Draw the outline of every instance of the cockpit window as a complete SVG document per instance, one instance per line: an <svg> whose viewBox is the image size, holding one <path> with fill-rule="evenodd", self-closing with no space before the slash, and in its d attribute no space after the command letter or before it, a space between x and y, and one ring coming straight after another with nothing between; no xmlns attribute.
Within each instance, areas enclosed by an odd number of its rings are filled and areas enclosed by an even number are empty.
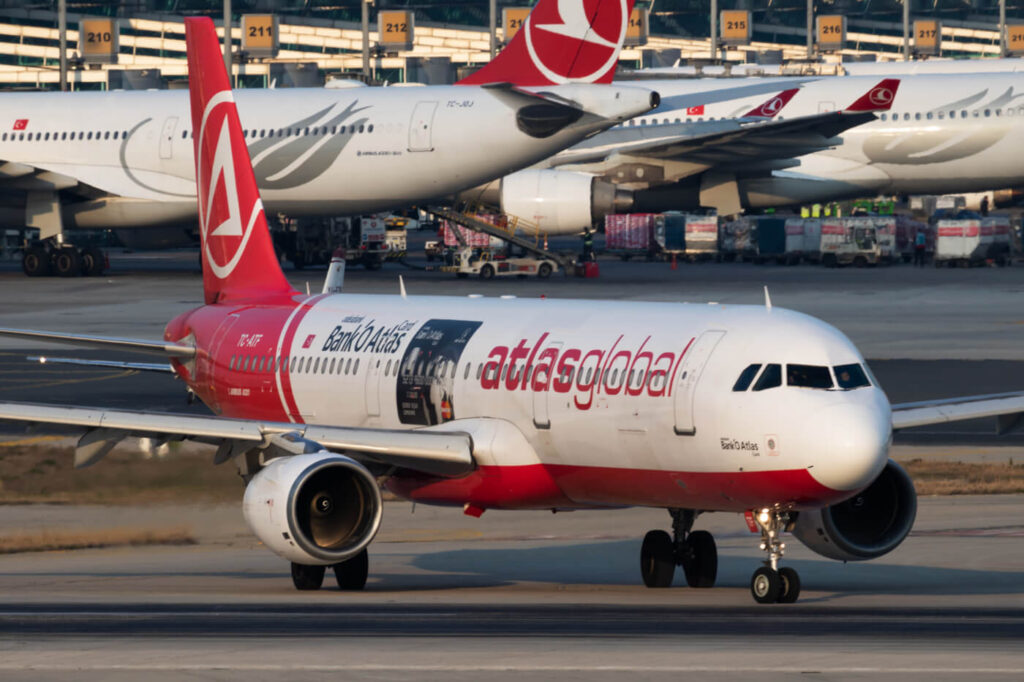
<svg viewBox="0 0 1024 682"><path fill-rule="evenodd" d="M849 364L834 367L836 379L840 388L844 390L849 390L862 387L870 386L871 384L863 368L858 364Z"/></svg>
<svg viewBox="0 0 1024 682"><path fill-rule="evenodd" d="M782 378L781 365L777 364L767 364L764 369L753 388L754 391L759 391L781 386L782 382Z"/></svg>
<svg viewBox="0 0 1024 682"><path fill-rule="evenodd" d="M759 364L752 364L745 368L734 385L732 390L735 392L742 392L747 390L762 365L758 363Z"/></svg>
<svg viewBox="0 0 1024 682"><path fill-rule="evenodd" d="M787 385L792 386L828 390L834 388L832 377L828 367L824 366L818 366L794 364L787 364Z"/></svg>

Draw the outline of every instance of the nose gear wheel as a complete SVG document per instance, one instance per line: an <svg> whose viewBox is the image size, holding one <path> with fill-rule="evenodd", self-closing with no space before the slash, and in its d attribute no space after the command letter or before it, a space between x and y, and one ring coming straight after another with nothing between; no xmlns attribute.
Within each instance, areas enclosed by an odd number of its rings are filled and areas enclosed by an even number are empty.
<svg viewBox="0 0 1024 682"><path fill-rule="evenodd" d="M762 509L752 513L754 522L760 530L762 538L760 549L769 554L763 565L752 574L750 589L755 601L759 603L793 603L797 601L801 587L799 576L795 570L789 567L779 568L778 564L784 553L785 545L780 538L782 530L790 529L795 521L795 516L786 511L770 509Z"/></svg>

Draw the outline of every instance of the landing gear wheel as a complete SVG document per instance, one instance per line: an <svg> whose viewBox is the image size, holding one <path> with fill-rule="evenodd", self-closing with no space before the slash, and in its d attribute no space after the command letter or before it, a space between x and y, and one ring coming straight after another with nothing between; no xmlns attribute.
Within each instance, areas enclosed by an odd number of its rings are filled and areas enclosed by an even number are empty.
<svg viewBox="0 0 1024 682"><path fill-rule="evenodd" d="M364 549L349 560L333 565L336 580L340 589L344 591L358 591L364 589L368 575L368 552Z"/></svg>
<svg viewBox="0 0 1024 682"><path fill-rule="evenodd" d="M801 585L798 573L793 569L789 567L784 567L778 570L778 574L782 583L782 588L778 599L778 603L795 603L799 597Z"/></svg>
<svg viewBox="0 0 1024 682"><path fill-rule="evenodd" d="M495 272L493 266L489 265L484 265L480 271L480 278L486 280L490 280L495 276Z"/></svg>
<svg viewBox="0 0 1024 682"><path fill-rule="evenodd" d="M543 279L549 278L552 272L552 266L548 263L541 263L538 269L538 278Z"/></svg>
<svg viewBox="0 0 1024 682"><path fill-rule="evenodd" d="M23 272L30 277L36 277L45 276L50 274L50 266L49 257L45 249L38 247L31 247L25 250L22 260Z"/></svg>
<svg viewBox="0 0 1024 682"><path fill-rule="evenodd" d="M652 530L647 533L643 541L641 552L641 573L645 585L650 588L661 588L670 587L673 579L676 565L673 542L671 537L667 532L660 530Z"/></svg>
<svg viewBox="0 0 1024 682"><path fill-rule="evenodd" d="M103 252L99 249L95 247L87 247L81 251L82 274L86 276L100 276L104 271L106 267L106 258Z"/></svg>
<svg viewBox="0 0 1024 682"><path fill-rule="evenodd" d="M57 275L63 277L72 277L79 276L82 270L81 259L77 250L73 247L63 247L58 250L54 257L54 270Z"/></svg>
<svg viewBox="0 0 1024 682"><path fill-rule="evenodd" d="M292 562L291 569L293 583L296 589L302 591L307 591L318 590L322 585L326 569L325 566L302 565Z"/></svg>
<svg viewBox="0 0 1024 682"><path fill-rule="evenodd" d="M717 548L713 536L707 531L700 530L689 533L687 540L689 551L682 563L687 583L691 588L709 588L714 586L717 575Z"/></svg>
<svg viewBox="0 0 1024 682"><path fill-rule="evenodd" d="M767 566L762 566L755 571L752 576L750 589L755 601L762 604L775 603L778 601L783 588L781 579L778 573Z"/></svg>

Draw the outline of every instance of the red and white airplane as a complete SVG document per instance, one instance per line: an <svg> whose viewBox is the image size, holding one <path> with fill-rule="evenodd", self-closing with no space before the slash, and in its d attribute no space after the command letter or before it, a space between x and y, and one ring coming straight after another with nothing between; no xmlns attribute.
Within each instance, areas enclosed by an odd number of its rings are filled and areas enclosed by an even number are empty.
<svg viewBox="0 0 1024 682"><path fill-rule="evenodd" d="M400 496L420 502L456 506L477 517L488 509L586 509L637 505L668 508L674 532L650 531L642 544L641 574L648 587L668 587L679 564L693 587L713 586L718 558L712 535L692 527L701 512L743 512L768 555L750 583L757 602L796 601L801 586L795 570L778 567L786 529L826 557L858 561L881 556L901 544L914 520L917 499L910 479L887 455L893 428L1024 410L1024 393L892 408L853 345L839 330L806 315L770 307L684 304L322 294L306 295L291 288L278 266L212 22L189 18L187 30L206 304L169 322L162 342L4 329L6 336L153 352L168 358L173 370L218 416L196 416L0 402L0 419L82 427L75 464L91 465L127 436L193 440L217 445L216 462L235 460L247 482L243 510L251 530L273 551L291 562L295 587L316 590L331 565L342 589L361 589L368 576L367 548L380 526L383 508L377 477Z"/></svg>

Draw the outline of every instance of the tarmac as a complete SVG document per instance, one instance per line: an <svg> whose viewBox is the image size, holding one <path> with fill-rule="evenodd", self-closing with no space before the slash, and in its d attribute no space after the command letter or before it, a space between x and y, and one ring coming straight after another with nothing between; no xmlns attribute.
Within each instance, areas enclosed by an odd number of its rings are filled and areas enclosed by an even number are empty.
<svg viewBox="0 0 1024 682"><path fill-rule="evenodd" d="M664 510L640 509L562 514L492 511L475 520L459 511L388 502L380 536L371 548L371 578L364 593L340 592L328 579L318 593L294 591L286 563L260 547L242 522L240 505L119 507L13 506L0 509L4 530L186 525L199 544L0 555L0 678L13 680L272 679L617 680L621 679L784 680L796 679L1013 680L1024 678L1024 496L922 497L914 531L898 550L874 562L844 564L823 559L790 539L784 562L800 571L804 591L795 605L756 606L748 582L761 554L739 515L703 515L696 526L714 532L720 552L718 585L708 589L642 587L637 563L643 532L670 525ZM761 304L767 283L774 304L815 314L838 326L859 345L894 402L1022 389L1024 268L944 270L903 266L859 270L717 264L622 263L602 260L600 279L462 281L440 273L389 265L379 272L349 270L347 290L397 293L400 273L410 294L469 293ZM164 322L202 299L194 252L115 256L109 278L24 280L9 266L0 269L0 325L159 339ZM181 385L171 379L104 370L26 364L24 341L0 345L0 398L142 409L189 410ZM992 439L991 424L977 423L953 432L929 431L897 445L896 456L1021 457L1017 441ZM322 271L289 272L292 282L318 290ZM90 357L67 346L58 355Z"/></svg>

